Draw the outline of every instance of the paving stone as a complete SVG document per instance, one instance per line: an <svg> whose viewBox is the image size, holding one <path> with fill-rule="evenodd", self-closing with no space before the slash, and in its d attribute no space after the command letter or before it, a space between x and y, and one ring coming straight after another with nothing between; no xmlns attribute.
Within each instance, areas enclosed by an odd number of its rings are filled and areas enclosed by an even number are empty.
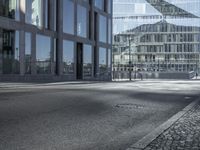
<svg viewBox="0 0 200 150"><path fill-rule="evenodd" d="M154 140L154 141L147 146L144 150L200 150L200 103L192 109L183 116L168 129Z"/></svg>

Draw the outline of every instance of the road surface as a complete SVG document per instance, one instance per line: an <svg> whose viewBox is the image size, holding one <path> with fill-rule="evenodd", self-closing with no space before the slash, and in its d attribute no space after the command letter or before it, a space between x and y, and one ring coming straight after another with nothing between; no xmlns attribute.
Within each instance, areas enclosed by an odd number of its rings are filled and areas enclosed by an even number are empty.
<svg viewBox="0 0 200 150"><path fill-rule="evenodd" d="M0 83L0 149L5 150L123 150L139 140L182 109L199 96L200 81L169 81L149 80L151 81L131 82L105 82L99 83L95 82L71 83L39 84L32 84Z"/></svg>

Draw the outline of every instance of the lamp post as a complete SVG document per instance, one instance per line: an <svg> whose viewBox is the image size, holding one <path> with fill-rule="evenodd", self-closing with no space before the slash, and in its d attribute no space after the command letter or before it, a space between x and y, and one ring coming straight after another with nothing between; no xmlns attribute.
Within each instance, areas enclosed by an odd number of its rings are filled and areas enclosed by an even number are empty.
<svg viewBox="0 0 200 150"><path fill-rule="evenodd" d="M132 80L131 73L131 42L130 44L131 40L130 35L128 36L129 48L129 80L131 81Z"/></svg>

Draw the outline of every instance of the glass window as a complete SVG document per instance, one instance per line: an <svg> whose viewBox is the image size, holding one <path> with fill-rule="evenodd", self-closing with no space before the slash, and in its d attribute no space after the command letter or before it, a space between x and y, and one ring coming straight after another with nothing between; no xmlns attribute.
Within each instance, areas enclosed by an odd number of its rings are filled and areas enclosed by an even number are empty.
<svg viewBox="0 0 200 150"><path fill-rule="evenodd" d="M106 58L106 48L99 48L99 69L100 73L105 73L107 71Z"/></svg>
<svg viewBox="0 0 200 150"><path fill-rule="evenodd" d="M110 70L112 66L111 59L111 49L108 49L108 67Z"/></svg>
<svg viewBox="0 0 200 150"><path fill-rule="evenodd" d="M102 42L106 43L107 39L107 33L106 35L107 31L107 24L106 17L105 17L101 15L99 17L99 41Z"/></svg>
<svg viewBox="0 0 200 150"><path fill-rule="evenodd" d="M199 0L190 1L192 0L166 0L161 2L160 0L113 0L113 31L114 37L113 44L118 51L114 53L120 58L126 56L128 52L129 42L121 40L119 42L115 39L121 39L129 37L129 41L131 42L131 58L133 58L134 62L137 66L138 70L153 71L160 71L164 72L173 71L177 67L177 71L189 72L191 64L195 65L195 63L192 63L192 58L183 58L183 53L194 54L196 50L194 47L195 46L194 42L200 43L199 39L188 40L190 35L195 35L196 30L199 35L200 23L200 10L199 8L200 4ZM120 65L128 65L128 58L126 62L120 62ZM200 72L200 66L196 66L196 70L191 70ZM194 57L200 57L197 52ZM189 67L183 69L185 64ZM199 64L199 58L196 63Z"/></svg>
<svg viewBox="0 0 200 150"><path fill-rule="evenodd" d="M88 0L83 0L83 1L88 3L90 1Z"/></svg>
<svg viewBox="0 0 200 150"><path fill-rule="evenodd" d="M19 69L20 71L19 64L19 31L12 31L8 30L0 29L0 39L2 40L0 46L2 58L1 63L1 67L0 67L3 74L19 74Z"/></svg>
<svg viewBox="0 0 200 150"><path fill-rule="evenodd" d="M87 10L85 7L84 7L80 5L78 5L77 21L77 34L78 36L87 37L87 18L88 20L87 13L88 15Z"/></svg>
<svg viewBox="0 0 200 150"><path fill-rule="evenodd" d="M31 72L31 33L26 32L25 35L25 72L26 74L30 74Z"/></svg>
<svg viewBox="0 0 200 150"><path fill-rule="evenodd" d="M14 74L19 74L20 70L19 57L19 31L15 31L15 40L14 38L15 42L14 52L13 56L14 54L13 58L14 56L13 67L12 65L13 68L12 69Z"/></svg>
<svg viewBox="0 0 200 150"><path fill-rule="evenodd" d="M83 71L84 77L91 76L92 74L92 46L90 45L84 45L83 56Z"/></svg>
<svg viewBox="0 0 200 150"><path fill-rule="evenodd" d="M111 14L112 10L112 0L108 0L108 13Z"/></svg>
<svg viewBox="0 0 200 150"><path fill-rule="evenodd" d="M50 69L51 71L51 62L50 64L51 58L51 41L50 37L45 36L41 35L36 35L36 59L37 73L40 74L47 74L51 72Z"/></svg>
<svg viewBox="0 0 200 150"><path fill-rule="evenodd" d="M74 34L74 2L71 0L64 0L63 3L63 32L71 34Z"/></svg>
<svg viewBox="0 0 200 150"><path fill-rule="evenodd" d="M63 43L63 73L66 74L73 74L74 72L74 42L66 40L64 40Z"/></svg>
<svg viewBox="0 0 200 150"><path fill-rule="evenodd" d="M98 8L102 10L104 10L104 0L95 0L94 3L94 5Z"/></svg>
<svg viewBox="0 0 200 150"><path fill-rule="evenodd" d="M14 19L19 20L19 0L1 0L0 3L0 16L2 16Z"/></svg>
<svg viewBox="0 0 200 150"><path fill-rule="evenodd" d="M112 28L111 19L109 19L108 22L108 43L111 44L112 40Z"/></svg>
<svg viewBox="0 0 200 150"><path fill-rule="evenodd" d="M48 7L45 7L48 6L48 0L27 0L25 1L26 3L26 12L25 17L26 17L25 19L26 23L32 24L39 27L46 27L47 29L48 25ZM43 16L43 11L45 14L45 16ZM46 6L44 7L43 7L44 5Z"/></svg>

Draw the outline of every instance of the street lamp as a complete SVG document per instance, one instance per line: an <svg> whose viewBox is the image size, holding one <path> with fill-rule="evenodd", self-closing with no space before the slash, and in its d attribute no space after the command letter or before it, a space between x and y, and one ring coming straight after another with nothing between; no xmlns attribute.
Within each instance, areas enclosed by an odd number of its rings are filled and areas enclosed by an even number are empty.
<svg viewBox="0 0 200 150"><path fill-rule="evenodd" d="M131 42L130 44L131 40L130 35L128 36L129 48L129 80L131 81L132 80L131 73Z"/></svg>

